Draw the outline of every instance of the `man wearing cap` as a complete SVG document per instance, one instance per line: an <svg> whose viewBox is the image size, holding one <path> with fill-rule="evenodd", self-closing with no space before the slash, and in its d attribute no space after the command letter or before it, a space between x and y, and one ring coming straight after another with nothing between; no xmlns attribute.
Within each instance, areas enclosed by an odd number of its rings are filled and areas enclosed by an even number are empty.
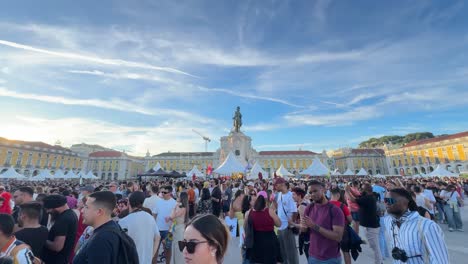
<svg viewBox="0 0 468 264"><path fill-rule="evenodd" d="M47 213L51 215L51 219L55 222L49 231L48 239L46 242L46 248L44 254L44 260L46 263L67 264L74 246L74 240L77 230L77 226L78 220L75 213L68 207L66 198L62 195L50 195L45 197L43 201Z"/></svg>
<svg viewBox="0 0 468 264"><path fill-rule="evenodd" d="M285 264L295 264L299 263L298 252L296 248L296 241L295 236L292 231L289 227L289 220L295 220L297 216L297 209L296 204L293 199L292 193L287 189L286 182L283 178L279 177L275 180L274 185L278 193L276 203L277 213L281 221L281 225L278 229L278 237L280 244L281 253Z"/></svg>

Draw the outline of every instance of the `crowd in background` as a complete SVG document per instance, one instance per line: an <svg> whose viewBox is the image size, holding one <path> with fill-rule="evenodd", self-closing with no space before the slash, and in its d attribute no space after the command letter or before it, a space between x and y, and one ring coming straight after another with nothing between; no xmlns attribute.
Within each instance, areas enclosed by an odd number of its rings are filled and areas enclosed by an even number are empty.
<svg viewBox="0 0 468 264"><path fill-rule="evenodd" d="M384 259L391 258L397 263L448 263L448 254L440 224L447 224L449 232L463 232L461 213L464 197L468 192L468 182L455 178L412 179L399 177L383 179L350 177L297 179L286 180L280 177L273 179L249 180L221 178L192 180L158 179L143 181L99 181L82 184L70 181L31 182L9 181L0 186L0 259L6 263L11 259L15 263L118 263L123 260L127 263L222 263L230 238L238 237L240 250L239 263L281 263L296 264L303 256L310 263L350 263L360 255L362 243L367 243L372 250L375 263L382 263Z"/></svg>

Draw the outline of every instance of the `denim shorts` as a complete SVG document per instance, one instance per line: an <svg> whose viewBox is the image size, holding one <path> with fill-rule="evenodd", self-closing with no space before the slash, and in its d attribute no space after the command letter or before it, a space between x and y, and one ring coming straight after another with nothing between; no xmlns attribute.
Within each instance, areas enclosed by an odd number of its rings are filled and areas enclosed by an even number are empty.
<svg viewBox="0 0 468 264"><path fill-rule="evenodd" d="M351 212L352 219L357 222L359 221L359 212Z"/></svg>
<svg viewBox="0 0 468 264"><path fill-rule="evenodd" d="M173 241L172 233L169 233L169 231L160 231L161 241L164 242L164 249L169 249L169 251L172 247L172 239Z"/></svg>
<svg viewBox="0 0 468 264"><path fill-rule="evenodd" d="M341 257L329 259L327 260L320 260L315 258L311 256L309 256L308 260L308 264L341 264L342 262L342 261Z"/></svg>

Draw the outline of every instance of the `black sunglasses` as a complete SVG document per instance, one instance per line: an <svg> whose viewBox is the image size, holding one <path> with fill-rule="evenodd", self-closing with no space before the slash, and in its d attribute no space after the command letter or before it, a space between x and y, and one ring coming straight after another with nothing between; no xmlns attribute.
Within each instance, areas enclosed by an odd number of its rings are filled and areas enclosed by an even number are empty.
<svg viewBox="0 0 468 264"><path fill-rule="evenodd" d="M163 194L168 194L170 192L164 191L160 192Z"/></svg>
<svg viewBox="0 0 468 264"><path fill-rule="evenodd" d="M201 241L197 242L193 241L178 241L179 250L182 252L183 252L184 248L187 248L187 252L190 254L193 254L195 251L197 245L200 244L204 243L208 243L208 241Z"/></svg>
<svg viewBox="0 0 468 264"><path fill-rule="evenodd" d="M396 199L392 198L384 198L384 202L387 204L392 205L396 203L397 201Z"/></svg>

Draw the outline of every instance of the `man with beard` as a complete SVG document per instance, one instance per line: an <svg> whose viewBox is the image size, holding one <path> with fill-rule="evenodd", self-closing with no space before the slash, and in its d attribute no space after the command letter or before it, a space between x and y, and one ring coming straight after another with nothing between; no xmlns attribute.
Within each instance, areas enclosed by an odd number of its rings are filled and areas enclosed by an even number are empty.
<svg viewBox="0 0 468 264"><path fill-rule="evenodd" d="M344 215L341 209L337 207L328 201L325 196L325 187L321 182L315 181L311 181L309 184L309 193L313 202L304 210L304 218L302 221L302 226L310 228L309 264L316 263L341 263L340 246L340 242L343 236L345 221Z"/></svg>
<svg viewBox="0 0 468 264"><path fill-rule="evenodd" d="M19 210L20 210L19 206L25 203L33 201L33 197L34 191L31 187L24 186L15 191L13 195L13 200L15 204L12 215L16 223L18 223L18 218Z"/></svg>
<svg viewBox="0 0 468 264"><path fill-rule="evenodd" d="M46 209L47 213L51 215L51 219L54 223L50 229L48 239L46 242L46 249L44 259L46 263L63 264L68 263L69 258L74 246L74 240L77 230L78 220L75 213L68 206L66 197L59 195L50 195L44 198L43 202Z"/></svg>
<svg viewBox="0 0 468 264"><path fill-rule="evenodd" d="M393 263L410 263L414 264L433 263L442 264L449 263L448 251L444 238L444 234L439 226L434 222L419 215L417 211L417 206L410 193L404 189L394 189L389 191L385 199L388 214L384 219L384 225L389 238L392 251Z"/></svg>

